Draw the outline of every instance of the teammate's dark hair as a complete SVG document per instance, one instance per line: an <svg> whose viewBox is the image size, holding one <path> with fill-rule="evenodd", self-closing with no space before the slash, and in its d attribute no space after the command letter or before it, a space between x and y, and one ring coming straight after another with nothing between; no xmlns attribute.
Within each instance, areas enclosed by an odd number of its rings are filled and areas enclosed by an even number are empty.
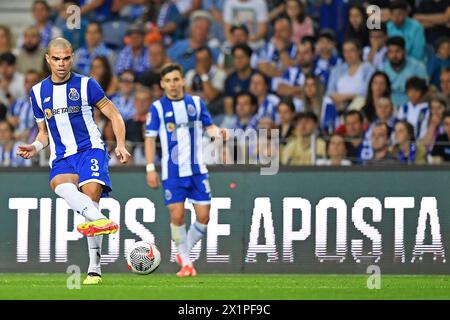
<svg viewBox="0 0 450 320"><path fill-rule="evenodd" d="M163 66L163 67L160 73L161 75L161 79L166 75L171 72L174 71L179 71L183 76L183 69L181 65L174 63L170 63Z"/></svg>

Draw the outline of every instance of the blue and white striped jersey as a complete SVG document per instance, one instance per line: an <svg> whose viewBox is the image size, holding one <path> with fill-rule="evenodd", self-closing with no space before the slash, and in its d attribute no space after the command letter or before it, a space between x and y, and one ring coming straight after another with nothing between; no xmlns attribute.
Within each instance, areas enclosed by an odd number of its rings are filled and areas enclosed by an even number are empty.
<svg viewBox="0 0 450 320"><path fill-rule="evenodd" d="M19 121L16 131L20 131L28 129L32 129L35 124L33 113L33 110L30 103L30 99L26 96L25 96L16 100L12 106L9 112L10 116L18 117Z"/></svg>
<svg viewBox="0 0 450 320"><path fill-rule="evenodd" d="M92 78L78 74L72 73L70 78L66 81L62 83L53 83L50 77L48 77L33 87L30 93L30 99L36 121L41 122L45 120L49 134L50 146L51 154L49 163L51 168L54 161L64 158L82 151L96 148L101 149L105 149L101 134L94 120L94 105L100 108L103 106L97 104L105 97L105 93L97 82Z"/></svg>
<svg viewBox="0 0 450 320"><path fill-rule="evenodd" d="M162 172L161 176L162 180L173 178L185 177L207 173L207 169L204 163L202 153L202 139L203 129L213 124L210 114L205 104L200 97L196 96L185 95L181 100L171 100L165 96L153 103L150 108L148 115L146 127L146 137L155 137L159 135L162 151L162 156L161 160Z"/></svg>

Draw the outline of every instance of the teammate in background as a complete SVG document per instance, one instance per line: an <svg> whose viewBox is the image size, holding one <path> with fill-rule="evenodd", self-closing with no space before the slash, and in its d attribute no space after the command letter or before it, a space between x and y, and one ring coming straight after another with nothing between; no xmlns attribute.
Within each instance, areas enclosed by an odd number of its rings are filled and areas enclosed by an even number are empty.
<svg viewBox="0 0 450 320"><path fill-rule="evenodd" d="M65 38L54 38L48 45L46 56L46 60L51 70L51 75L33 87L30 92L30 100L39 131L35 141L31 144L19 146L16 153L26 159L36 156L45 146L50 145L50 186L56 194L65 200L71 209L85 217L87 222L77 226L78 231L87 237L90 261L87 276L83 284L101 284L101 253L102 235L114 233L118 231L118 224L106 218L99 210L98 204L101 196L105 196L112 190L108 169L108 156L98 128L93 117L95 107L99 108L106 117L111 120L113 128L117 141L116 154L122 163L126 163L131 156L125 148L125 126L122 118L113 103L107 99L104 92L96 81L92 78L71 72L73 61L73 50L71 45Z"/></svg>
<svg viewBox="0 0 450 320"><path fill-rule="evenodd" d="M150 187L156 189L159 185L159 177L155 170L154 161L156 136L159 135L162 149L161 172L165 199L165 203L169 210L171 219L171 236L178 249L177 262L181 265L181 269L176 275L180 277L195 276L197 272L189 258L189 252L194 246L205 234L209 217L211 194L207 171L202 159L202 129L205 128L208 135L213 138L227 139L228 134L226 129L221 129L212 123L211 116L204 103L198 96L185 95L183 89L185 83L182 67L176 64L168 64L161 70L161 86L166 94L151 105L147 120L145 146L145 150L147 162L147 182ZM185 213L184 203L187 198L193 204L196 215L196 219L187 233L184 219Z"/></svg>

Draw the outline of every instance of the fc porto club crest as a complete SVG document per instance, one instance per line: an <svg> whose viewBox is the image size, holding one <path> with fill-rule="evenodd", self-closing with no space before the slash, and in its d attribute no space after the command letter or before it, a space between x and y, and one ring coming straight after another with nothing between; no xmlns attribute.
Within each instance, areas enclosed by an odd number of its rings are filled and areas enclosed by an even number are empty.
<svg viewBox="0 0 450 320"><path fill-rule="evenodd" d="M80 95L76 89L77 88L70 88L69 97L69 99L73 101L77 101L80 97Z"/></svg>
<svg viewBox="0 0 450 320"><path fill-rule="evenodd" d="M166 124L166 128L168 132L173 132L175 129L175 124L171 122L169 122Z"/></svg>
<svg viewBox="0 0 450 320"><path fill-rule="evenodd" d="M167 189L166 191L165 189L165 199L168 201L172 199L172 195L171 191Z"/></svg>
<svg viewBox="0 0 450 320"><path fill-rule="evenodd" d="M187 112L189 116L193 116L192 117L196 115L196 111L195 107L191 104L188 104L187 108Z"/></svg>

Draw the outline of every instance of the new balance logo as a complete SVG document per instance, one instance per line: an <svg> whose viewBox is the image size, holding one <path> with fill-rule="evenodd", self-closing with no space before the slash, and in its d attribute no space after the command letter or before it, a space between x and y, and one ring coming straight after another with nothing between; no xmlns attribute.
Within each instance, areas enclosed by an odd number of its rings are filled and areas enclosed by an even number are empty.
<svg viewBox="0 0 450 320"><path fill-rule="evenodd" d="M45 103L50 101L51 97L46 97L43 102Z"/></svg>
<svg viewBox="0 0 450 320"><path fill-rule="evenodd" d="M99 177L100 174L97 172L93 172L91 176Z"/></svg>

